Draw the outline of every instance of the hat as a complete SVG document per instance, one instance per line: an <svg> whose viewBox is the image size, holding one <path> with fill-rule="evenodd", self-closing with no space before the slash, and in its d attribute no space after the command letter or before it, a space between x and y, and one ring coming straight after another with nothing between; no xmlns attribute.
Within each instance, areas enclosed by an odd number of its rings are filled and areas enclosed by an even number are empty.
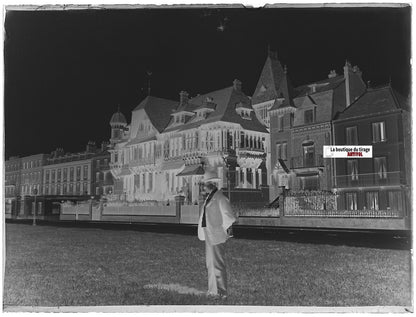
<svg viewBox="0 0 416 317"><path fill-rule="evenodd" d="M205 171L202 181L203 183L212 182L217 182L221 180L219 177L218 177L216 172L207 170L208 171Z"/></svg>

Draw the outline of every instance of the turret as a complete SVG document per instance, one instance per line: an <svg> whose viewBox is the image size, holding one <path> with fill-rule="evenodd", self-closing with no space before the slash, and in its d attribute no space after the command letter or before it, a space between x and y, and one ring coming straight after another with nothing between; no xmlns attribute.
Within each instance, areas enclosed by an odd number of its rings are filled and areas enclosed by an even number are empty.
<svg viewBox="0 0 416 317"><path fill-rule="evenodd" d="M111 136L110 143L115 143L121 140L124 131L127 125L127 122L125 116L121 113L119 108L117 112L113 114L110 121L111 131Z"/></svg>

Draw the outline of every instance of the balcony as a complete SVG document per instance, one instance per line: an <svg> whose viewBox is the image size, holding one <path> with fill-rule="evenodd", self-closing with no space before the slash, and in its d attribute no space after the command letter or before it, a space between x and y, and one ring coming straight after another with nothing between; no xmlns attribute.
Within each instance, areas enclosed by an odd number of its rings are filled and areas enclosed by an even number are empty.
<svg viewBox="0 0 416 317"><path fill-rule="evenodd" d="M109 164L110 168L115 169L117 169L122 168L123 164L120 162L110 162Z"/></svg>
<svg viewBox="0 0 416 317"><path fill-rule="evenodd" d="M368 187L377 186L375 187L398 185L405 185L403 176L402 172L398 171L388 172L382 177L377 173L364 173L358 174L353 177L352 175L341 175L335 176L335 183L334 183L337 188L342 188L346 187L350 188L357 187Z"/></svg>
<svg viewBox="0 0 416 317"><path fill-rule="evenodd" d="M236 149L236 155L239 157L254 157L265 156L266 154L264 150L265 149L250 147L241 147Z"/></svg>
<svg viewBox="0 0 416 317"><path fill-rule="evenodd" d="M130 161L128 165L131 167L135 167L139 166L150 165L155 164L155 158L153 157L147 157L143 158L140 158L136 160Z"/></svg>
<svg viewBox="0 0 416 317"><path fill-rule="evenodd" d="M324 167L324 160L323 155L320 154L312 158L306 159L302 156L292 157L290 160L290 168L293 169L301 169L320 168Z"/></svg>

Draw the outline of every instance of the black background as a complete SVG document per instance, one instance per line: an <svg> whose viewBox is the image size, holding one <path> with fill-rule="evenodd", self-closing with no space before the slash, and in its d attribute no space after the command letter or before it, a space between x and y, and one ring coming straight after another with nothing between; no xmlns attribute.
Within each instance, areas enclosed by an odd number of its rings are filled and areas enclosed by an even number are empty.
<svg viewBox="0 0 416 317"><path fill-rule="evenodd" d="M152 95L177 100L179 90L187 90L191 96L230 86L236 77L243 82L243 89L248 96L252 94L266 58L268 45L278 52L279 60L288 67L289 76L295 86L326 78L332 68L341 74L346 58L363 71L364 80L376 85L391 81L393 87L406 96L410 93L410 7L387 8L233 9L167 9L34 11L10 11L6 13L5 40L5 156L50 153L58 146L69 152L83 150L89 139L98 143L110 137L109 121L118 104L129 121L133 109L147 94L147 69L152 71ZM221 23L226 25L223 31L216 29Z"/></svg>

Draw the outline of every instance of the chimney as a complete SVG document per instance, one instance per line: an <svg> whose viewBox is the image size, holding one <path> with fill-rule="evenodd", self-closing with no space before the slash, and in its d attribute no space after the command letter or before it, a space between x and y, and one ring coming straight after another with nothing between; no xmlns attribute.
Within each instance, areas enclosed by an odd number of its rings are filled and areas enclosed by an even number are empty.
<svg viewBox="0 0 416 317"><path fill-rule="evenodd" d="M349 61L347 60L346 60L344 68L345 87L346 103L346 107L347 107L351 104L350 97L350 75L351 65Z"/></svg>
<svg viewBox="0 0 416 317"><path fill-rule="evenodd" d="M108 147L109 143L110 142L104 141L101 143L101 151L106 151Z"/></svg>
<svg viewBox="0 0 416 317"><path fill-rule="evenodd" d="M335 70L331 70L329 74L328 75L329 80L331 78L333 78L337 76L337 74Z"/></svg>
<svg viewBox="0 0 416 317"><path fill-rule="evenodd" d="M91 141L90 141L87 143L86 152L89 153L95 152L96 148L95 142Z"/></svg>
<svg viewBox="0 0 416 317"><path fill-rule="evenodd" d="M234 90L239 91L243 90L242 89L242 82L237 79L236 78L233 82L233 86Z"/></svg>
<svg viewBox="0 0 416 317"><path fill-rule="evenodd" d="M182 91L179 93L180 97L180 105L184 105L188 103L188 100L189 96L188 92L184 91Z"/></svg>
<svg viewBox="0 0 416 317"><path fill-rule="evenodd" d="M356 64L354 67L353 65L352 71L358 75L358 76L362 77L362 72Z"/></svg>

